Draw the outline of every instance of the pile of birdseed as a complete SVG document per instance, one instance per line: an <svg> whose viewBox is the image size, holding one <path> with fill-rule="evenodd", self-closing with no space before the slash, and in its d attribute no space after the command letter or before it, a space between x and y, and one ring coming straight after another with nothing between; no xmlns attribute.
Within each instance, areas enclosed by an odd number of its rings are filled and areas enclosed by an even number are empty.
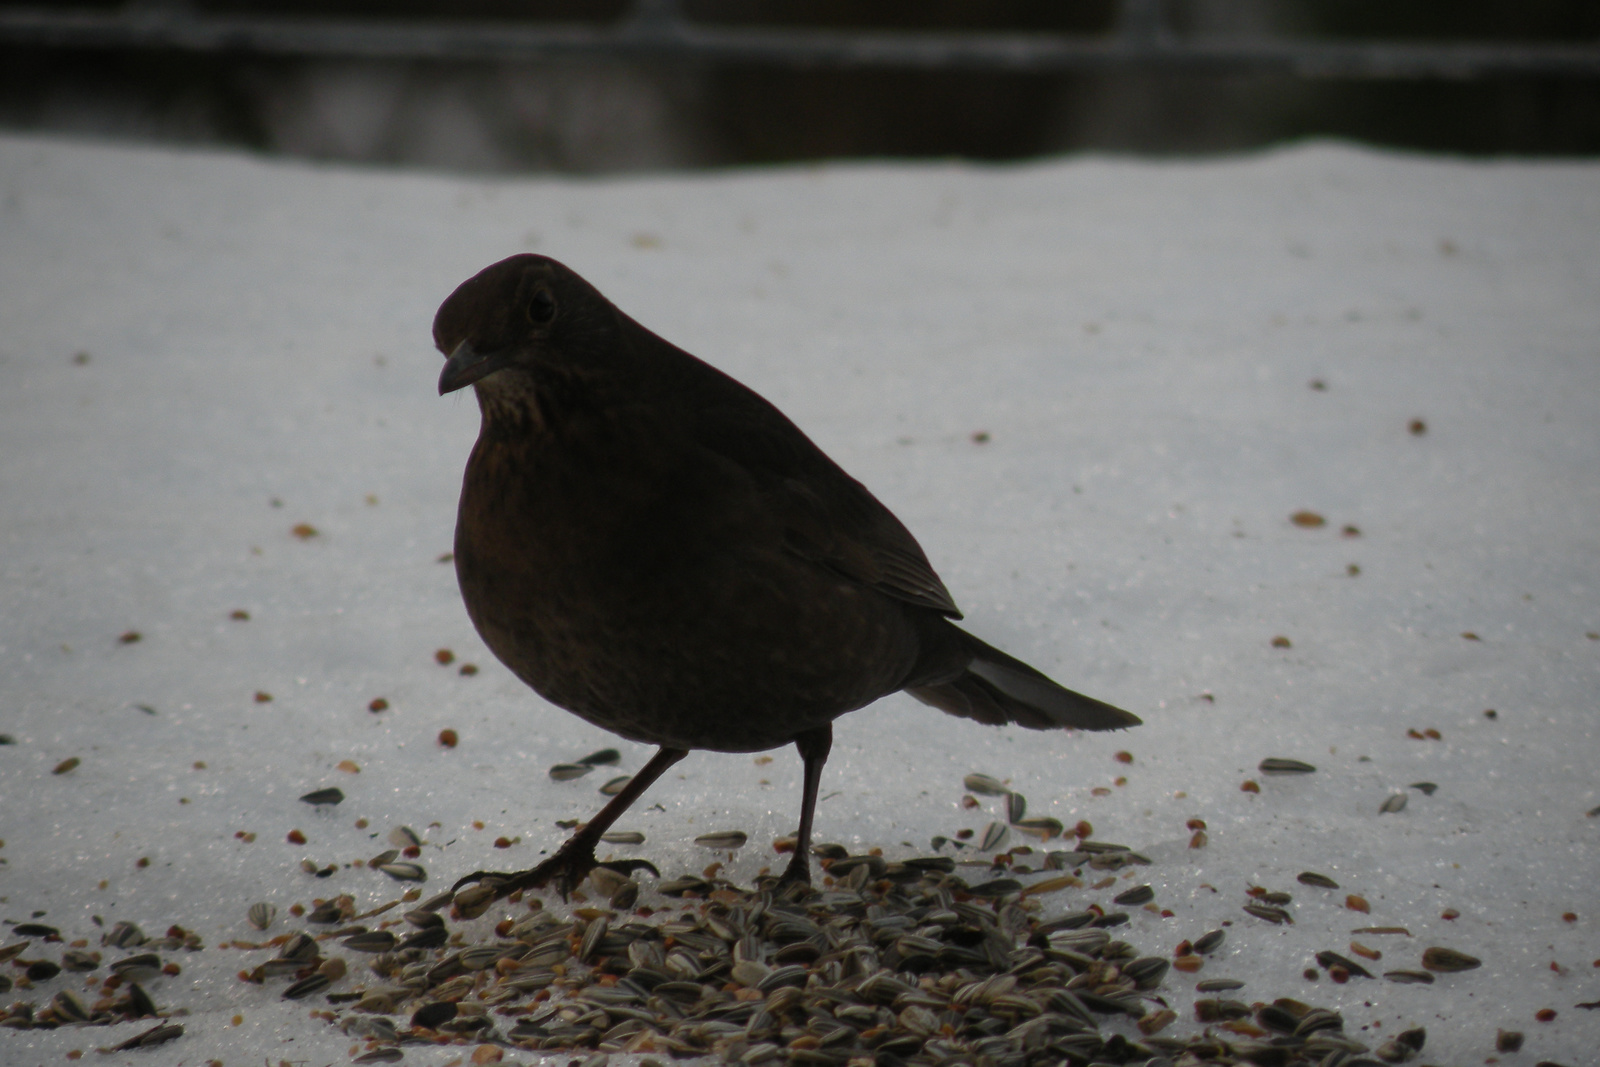
<svg viewBox="0 0 1600 1067"><path fill-rule="evenodd" d="M664 880L651 891L602 867L585 887L609 899L603 907L584 902L563 916L533 898L495 903L484 886L439 895L375 929L336 919L325 933L279 936L279 952L247 977L290 976L284 996L326 999L324 1018L365 1043L355 1062L399 1061L407 1044L477 1044L476 1062L497 1062L507 1050L575 1054L598 1066L611 1053L713 1057L722 1062L822 1064L1135 1064L1353 1067L1411 1061L1426 1042L1421 1028L1402 1033L1373 1048L1344 1034L1340 1014L1286 998L1252 1004L1235 998L1242 982L1229 978L1201 982L1194 1013L1205 1028L1188 1037L1167 1036L1178 1018L1161 994L1175 961L1145 954L1115 934L1130 916L1096 909L1051 914L1042 897L1073 884L1085 869L1113 869L1149 861L1122 846L1081 840L1073 851L1050 852L1032 884L1007 876L969 883L948 855L893 861L820 845L826 887L739 888L715 875ZM335 946L371 956L370 975L349 992L326 993L332 982L356 969L323 952ZM474 921L492 907L517 914L495 922L492 938L477 940L445 920ZM1224 934L1215 930L1189 949L1206 954L1221 946ZM659 897L655 906L637 906L641 896Z"/></svg>

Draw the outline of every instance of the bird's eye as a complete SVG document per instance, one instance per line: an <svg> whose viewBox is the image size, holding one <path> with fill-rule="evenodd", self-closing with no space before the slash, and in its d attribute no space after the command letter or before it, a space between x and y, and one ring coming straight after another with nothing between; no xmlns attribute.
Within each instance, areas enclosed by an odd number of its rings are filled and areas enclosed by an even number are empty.
<svg viewBox="0 0 1600 1067"><path fill-rule="evenodd" d="M527 304L527 313L530 320L533 324L540 326L548 325L555 317L557 308L554 299L547 289L540 288L533 293Z"/></svg>

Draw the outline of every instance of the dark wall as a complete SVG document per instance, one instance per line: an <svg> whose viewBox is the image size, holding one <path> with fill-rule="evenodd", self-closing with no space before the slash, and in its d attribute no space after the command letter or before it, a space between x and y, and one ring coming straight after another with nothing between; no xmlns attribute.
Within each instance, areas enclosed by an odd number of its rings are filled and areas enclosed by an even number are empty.
<svg viewBox="0 0 1600 1067"><path fill-rule="evenodd" d="M1139 71L1039 75L960 70L845 69L576 59L524 64L266 58L132 50L83 51L0 45L0 129L65 131L162 142L218 143L298 156L483 171L602 171L731 165L843 157L961 157L1001 161L1088 149L1163 154L1235 150L1312 136L1333 136L1392 146L1456 153L1590 155L1600 152L1600 79L1507 77L1460 82L1306 80L1290 76L1161 74ZM1174 33L1367 40L1600 41L1600 4L1590 0L1495 2L1416 0L1182 0L1165 6ZM684 0L685 15L701 24L890 30L1114 32L1120 6L1115 0L996 0L990 4L944 0ZM203 12L300 16L488 18L603 23L626 14L625 0L457 0L199 0L189 6Z"/></svg>

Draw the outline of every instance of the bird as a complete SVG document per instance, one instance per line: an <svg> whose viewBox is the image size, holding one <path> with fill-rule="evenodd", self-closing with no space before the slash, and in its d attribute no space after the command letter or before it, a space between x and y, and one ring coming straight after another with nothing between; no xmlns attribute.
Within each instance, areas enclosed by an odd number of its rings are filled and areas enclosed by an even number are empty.
<svg viewBox="0 0 1600 1067"><path fill-rule="evenodd" d="M622 738L657 746L655 754L600 811L546 860L522 872L476 872L458 881L500 895L553 884L565 897L594 869L599 838L649 786L693 749L740 754L795 745L804 765L796 847L778 883L808 885L814 810L836 719L898 690L953 716L1032 729L1112 730L1141 724L1137 715L1070 690L955 625L962 614L911 532L879 501L761 395L638 324L569 267L544 255L519 254L492 264L459 285L439 307L431 332L445 363L437 385L441 396L472 386L481 412L480 430L464 472L452 556L469 619L495 657L546 700ZM637 860L610 864L627 873L652 866Z"/></svg>

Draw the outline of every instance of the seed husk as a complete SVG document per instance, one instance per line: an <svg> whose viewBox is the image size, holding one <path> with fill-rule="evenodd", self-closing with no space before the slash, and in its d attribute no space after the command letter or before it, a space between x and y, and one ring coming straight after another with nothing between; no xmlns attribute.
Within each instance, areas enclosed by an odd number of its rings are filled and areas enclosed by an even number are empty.
<svg viewBox="0 0 1600 1067"><path fill-rule="evenodd" d="M1296 759L1276 757L1270 757L1262 760L1258 766L1259 772L1265 775L1284 775L1313 773L1317 768L1313 765Z"/></svg>
<svg viewBox="0 0 1600 1067"><path fill-rule="evenodd" d="M963 784L967 791L975 794L997 796L1006 794L1008 790L1004 784L991 776L979 773L971 773L964 777Z"/></svg>
<svg viewBox="0 0 1600 1067"><path fill-rule="evenodd" d="M402 881L414 881L421 882L426 880L426 870L418 864L404 862L381 864L378 869L395 880Z"/></svg>
<svg viewBox="0 0 1600 1067"><path fill-rule="evenodd" d="M551 779L557 781L568 781L583 777L595 769L592 765L584 763L559 763L550 767L548 774Z"/></svg>
<svg viewBox="0 0 1600 1067"><path fill-rule="evenodd" d="M1242 980L1227 978L1215 978L1199 981L1195 987L1196 991L1204 993L1215 992L1225 992L1241 988L1246 984Z"/></svg>
<svg viewBox="0 0 1600 1067"><path fill-rule="evenodd" d="M619 751L614 748L605 748L591 753L581 758L578 762L591 767L610 765L614 765L620 762L621 756Z"/></svg>
<svg viewBox="0 0 1600 1067"><path fill-rule="evenodd" d="M264 902L259 902L250 906L247 912L247 918L251 925L260 930L265 930L271 926L277 914L277 909L274 905Z"/></svg>
<svg viewBox="0 0 1600 1067"><path fill-rule="evenodd" d="M1404 810L1407 805L1408 798L1406 793L1393 793L1383 801L1379 808L1379 814L1392 813L1397 813Z"/></svg>
<svg viewBox="0 0 1600 1067"><path fill-rule="evenodd" d="M421 837L414 830L407 826L400 826L391 830L387 836L388 842L397 848L402 849L412 847L419 847L424 843Z"/></svg>
<svg viewBox="0 0 1600 1067"><path fill-rule="evenodd" d="M1293 917L1284 908L1262 904L1247 904L1243 908L1247 913L1275 924L1293 924Z"/></svg>
<svg viewBox="0 0 1600 1067"><path fill-rule="evenodd" d="M1155 892L1152 886L1145 884L1126 890L1113 898L1113 902L1118 905L1131 907L1141 905L1154 900Z"/></svg>
<svg viewBox="0 0 1600 1067"><path fill-rule="evenodd" d="M1012 824L1016 824L1026 816L1027 804L1026 796L1015 791L1006 793L1007 821Z"/></svg>
<svg viewBox="0 0 1600 1067"><path fill-rule="evenodd" d="M613 831L602 835L601 840L609 844L626 845L636 845L644 843L646 839L644 834L636 831Z"/></svg>
<svg viewBox="0 0 1600 1067"><path fill-rule="evenodd" d="M1013 820L1013 828L1017 830L1039 838L1043 840L1048 840L1061 836L1064 831L1064 826L1061 821L1052 817L1034 817Z"/></svg>
<svg viewBox="0 0 1600 1067"><path fill-rule="evenodd" d="M1224 943L1227 932L1219 928L1208 932L1193 942L1193 949L1197 954L1205 955L1214 951Z"/></svg>
<svg viewBox="0 0 1600 1067"><path fill-rule="evenodd" d="M1330 969L1335 966L1340 967L1352 975L1370 979L1375 977L1362 966L1344 956L1332 951L1319 951L1315 957L1319 965L1326 969Z"/></svg>
<svg viewBox="0 0 1600 1067"><path fill-rule="evenodd" d="M327 787L303 794L299 799L303 802L316 806L330 806L340 804L344 798L343 791L336 787Z"/></svg>
<svg viewBox="0 0 1600 1067"><path fill-rule="evenodd" d="M283 991L282 998L292 1000L301 999L326 989L331 985L331 981L325 974L315 973L292 984Z"/></svg>
<svg viewBox="0 0 1600 1067"><path fill-rule="evenodd" d="M1403 984L1433 984L1435 980L1433 975L1425 971L1420 971L1401 969L1384 972L1384 977L1388 980Z"/></svg>
<svg viewBox="0 0 1600 1067"><path fill-rule="evenodd" d="M694 840L697 845L718 850L733 850L743 847L748 839L746 832L735 830L713 832L697 836Z"/></svg>
<svg viewBox="0 0 1600 1067"><path fill-rule="evenodd" d="M352 935L343 939L342 944L351 951L379 954L390 951L399 943L396 935L386 930L364 932Z"/></svg>
<svg viewBox="0 0 1600 1067"><path fill-rule="evenodd" d="M1331 889L1336 889L1340 888L1339 884L1329 877L1319 873L1310 871L1300 872L1296 879L1299 883L1310 886Z"/></svg>
<svg viewBox="0 0 1600 1067"><path fill-rule="evenodd" d="M158 1046L183 1035L184 1027L178 1024L163 1023L132 1037L113 1047L111 1051L116 1052Z"/></svg>
<svg viewBox="0 0 1600 1067"><path fill-rule="evenodd" d="M999 849L1008 835L1008 829L1005 823L998 821L992 821L985 827L977 848L981 852L992 852Z"/></svg>
<svg viewBox="0 0 1600 1067"><path fill-rule="evenodd" d="M1482 961L1476 957L1445 947L1430 947L1425 950L1422 957L1422 965L1427 970L1442 973L1452 973L1475 969L1481 966Z"/></svg>
<svg viewBox="0 0 1600 1067"><path fill-rule="evenodd" d="M633 776L627 775L612 777L600 787L599 792L603 795L614 796L622 792Z"/></svg>

